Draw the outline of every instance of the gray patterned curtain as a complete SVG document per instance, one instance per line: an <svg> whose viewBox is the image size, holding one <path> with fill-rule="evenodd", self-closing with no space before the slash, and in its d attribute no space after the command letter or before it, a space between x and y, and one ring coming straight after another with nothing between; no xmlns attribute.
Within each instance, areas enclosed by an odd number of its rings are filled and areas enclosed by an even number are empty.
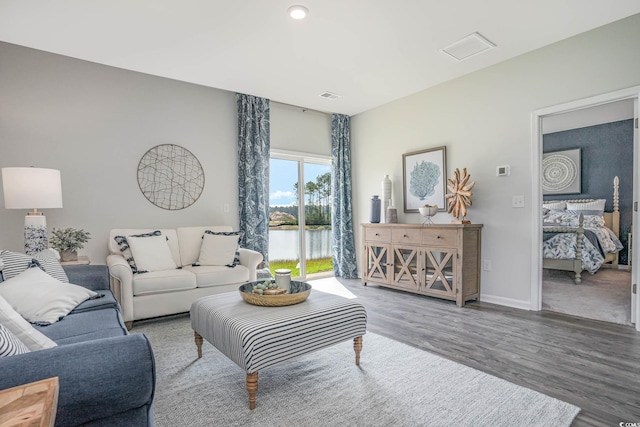
<svg viewBox="0 0 640 427"><path fill-rule="evenodd" d="M268 207L269 195L270 130L270 108L268 99L242 94L236 94L238 113L238 174L239 196L239 215L240 229L243 233L241 243L242 247L260 252L264 256L265 264L268 265L269 231Z"/></svg>
<svg viewBox="0 0 640 427"><path fill-rule="evenodd" d="M333 267L335 276L346 278L357 278L357 272L355 248L353 230L352 201L351 173L350 138L350 117L333 113L332 118L332 220L333 246Z"/></svg>

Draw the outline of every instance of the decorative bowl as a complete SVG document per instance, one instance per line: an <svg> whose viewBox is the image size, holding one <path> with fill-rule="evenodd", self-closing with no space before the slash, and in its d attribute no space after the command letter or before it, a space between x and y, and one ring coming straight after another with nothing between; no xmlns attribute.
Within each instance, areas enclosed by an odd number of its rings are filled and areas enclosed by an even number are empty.
<svg viewBox="0 0 640 427"><path fill-rule="evenodd" d="M419 208L419 211L422 216L427 217L431 217L435 215L438 211L439 207L436 205L432 206L425 207L425 206Z"/></svg>
<svg viewBox="0 0 640 427"><path fill-rule="evenodd" d="M312 290L311 285L305 282L295 281L290 281L290 293L275 295L263 295L252 293L255 286L264 282L263 280L244 284L239 287L239 291L244 301L250 304L261 306L286 306L300 303L306 300Z"/></svg>

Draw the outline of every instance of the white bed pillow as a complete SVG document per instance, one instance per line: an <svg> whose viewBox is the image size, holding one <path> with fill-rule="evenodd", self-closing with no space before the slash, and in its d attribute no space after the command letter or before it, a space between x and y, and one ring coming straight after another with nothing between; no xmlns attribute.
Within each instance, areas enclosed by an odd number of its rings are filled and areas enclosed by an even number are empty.
<svg viewBox="0 0 640 427"><path fill-rule="evenodd" d="M226 266L233 267L239 263L237 251L238 251L240 234L239 232L213 232L207 229L203 235L198 264L202 265L221 266Z"/></svg>
<svg viewBox="0 0 640 427"><path fill-rule="evenodd" d="M552 202L551 201L543 203L543 208L545 208L551 210L562 210L566 209L567 203L563 201L559 202Z"/></svg>
<svg viewBox="0 0 640 427"><path fill-rule="evenodd" d="M598 199L588 202L567 202L566 209L575 211L579 210L584 211L584 210L599 211L604 211L606 202L606 199Z"/></svg>
<svg viewBox="0 0 640 427"><path fill-rule="evenodd" d="M139 237L131 236L127 236L127 240L135 263L139 271L159 271L176 269L177 265L173 259L170 249L167 242L167 237L162 234L157 236Z"/></svg>
<svg viewBox="0 0 640 427"><path fill-rule="evenodd" d="M10 331L31 351L33 351L50 348L57 346L57 344L36 329L31 325L18 313L14 309L4 298L0 296L0 323ZM3 282L0 287L4 286Z"/></svg>
<svg viewBox="0 0 640 427"><path fill-rule="evenodd" d="M33 323L55 323L74 309L77 305L90 298L97 296L97 293L81 286L61 282L45 273L41 269L33 267L28 269L17 276L3 282L0 286L0 295L26 320Z"/></svg>

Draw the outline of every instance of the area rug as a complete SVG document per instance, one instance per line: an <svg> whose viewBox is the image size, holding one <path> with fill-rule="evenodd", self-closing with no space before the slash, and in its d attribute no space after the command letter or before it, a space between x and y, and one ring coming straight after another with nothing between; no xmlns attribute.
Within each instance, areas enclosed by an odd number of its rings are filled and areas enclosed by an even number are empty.
<svg viewBox="0 0 640 427"><path fill-rule="evenodd" d="M356 366L352 342L347 342L270 367L260 372L256 409L249 411L245 380L245 372L205 341L202 359L198 359L188 316L182 316L136 323L132 333L145 333L152 343L157 365L157 382L154 406L156 426L293 426L448 426L569 426L579 411L578 407L370 332L365 335L360 366Z"/></svg>

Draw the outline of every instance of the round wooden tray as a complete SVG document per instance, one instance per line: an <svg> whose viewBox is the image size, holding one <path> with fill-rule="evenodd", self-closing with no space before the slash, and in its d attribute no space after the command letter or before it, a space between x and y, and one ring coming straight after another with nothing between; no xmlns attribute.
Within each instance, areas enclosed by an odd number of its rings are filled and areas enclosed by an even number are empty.
<svg viewBox="0 0 640 427"><path fill-rule="evenodd" d="M290 288L292 293L288 293L279 295L261 295L252 293L255 286L264 282L265 281L255 281L240 286L239 290L242 297L247 303L260 306L286 306L300 303L306 300L311 291L311 285L305 282L291 281Z"/></svg>

